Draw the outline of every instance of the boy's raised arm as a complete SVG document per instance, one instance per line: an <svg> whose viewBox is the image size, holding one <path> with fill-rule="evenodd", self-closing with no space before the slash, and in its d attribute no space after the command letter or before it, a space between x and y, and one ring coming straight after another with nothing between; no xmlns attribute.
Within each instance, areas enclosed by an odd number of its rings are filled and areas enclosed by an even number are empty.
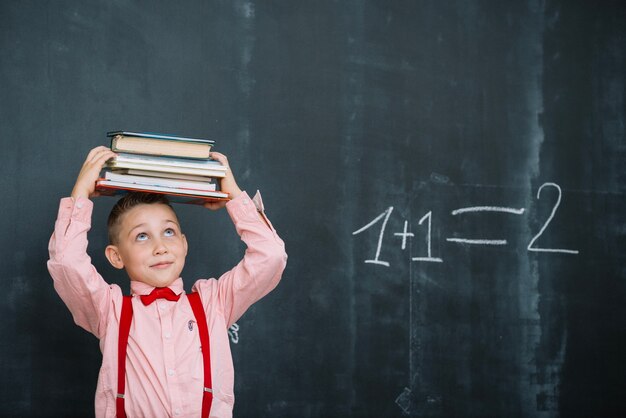
<svg viewBox="0 0 626 418"><path fill-rule="evenodd" d="M109 148L104 146L98 146L90 151L79 173L71 195L74 200L78 199L79 197L88 198L98 196L99 192L95 191L95 186L99 176L99 174L107 160L109 160L117 155Z"/></svg>
<svg viewBox="0 0 626 418"><path fill-rule="evenodd" d="M212 152L210 156L229 168L226 177L222 179L221 190L230 194L231 200L227 202L206 203L205 207L214 210L226 206L238 233L247 246L244 257L234 268L222 275L216 283L212 280L201 280L196 283L196 289L203 294L211 294L219 304L228 328L254 303L271 291L279 282L286 264L287 256L284 248L284 244L263 212L260 196L255 196L256 202L238 187L227 159L223 154ZM211 296L202 300L208 306L211 302Z"/></svg>
<svg viewBox="0 0 626 418"><path fill-rule="evenodd" d="M103 331L103 321L110 306L111 288L103 279L92 264L87 252L87 233L91 226L91 216L93 204L88 198L98 195L95 189L95 182L104 163L115 155L106 147L93 148L88 155L81 169L72 192L72 198L62 198L54 230L49 243L49 254L48 269L53 279L55 289L71 312L76 323L98 337Z"/></svg>
<svg viewBox="0 0 626 418"><path fill-rule="evenodd" d="M230 199L234 199L242 193L236 182L232 171L229 165L228 159L225 155L218 152L211 152L210 155L211 158L218 161L227 168L226 176L220 180L221 191L229 194ZM215 202L208 202L204 204L204 207L213 210L217 210L225 207L227 201L219 201Z"/></svg>
<svg viewBox="0 0 626 418"><path fill-rule="evenodd" d="M226 176L220 181L221 191L228 193L231 200L235 199L242 194L242 191L237 184L233 172L225 155L218 152L211 152L210 157L218 161L227 168ZM226 201L219 201L215 202L208 202L204 204L204 207L215 210L225 207L228 202ZM273 229L265 217L259 213L260 218L264 221L269 228Z"/></svg>

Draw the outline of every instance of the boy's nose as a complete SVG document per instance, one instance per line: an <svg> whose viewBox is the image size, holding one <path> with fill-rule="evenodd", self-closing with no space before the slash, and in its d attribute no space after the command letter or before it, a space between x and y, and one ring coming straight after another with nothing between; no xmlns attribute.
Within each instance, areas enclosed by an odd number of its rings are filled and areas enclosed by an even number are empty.
<svg viewBox="0 0 626 418"><path fill-rule="evenodd" d="M154 254L162 254L167 253L167 248L164 243L160 240L159 240L155 242L154 250Z"/></svg>

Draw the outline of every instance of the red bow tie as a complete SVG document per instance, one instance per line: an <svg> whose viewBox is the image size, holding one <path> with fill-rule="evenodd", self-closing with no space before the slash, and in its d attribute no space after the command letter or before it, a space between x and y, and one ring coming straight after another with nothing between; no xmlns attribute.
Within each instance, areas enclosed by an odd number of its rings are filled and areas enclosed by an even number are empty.
<svg viewBox="0 0 626 418"><path fill-rule="evenodd" d="M157 287L148 295L141 295L140 298L144 305L149 305L157 299L164 298L170 301L177 301L180 297L180 295L176 295L169 287L163 287L161 288Z"/></svg>

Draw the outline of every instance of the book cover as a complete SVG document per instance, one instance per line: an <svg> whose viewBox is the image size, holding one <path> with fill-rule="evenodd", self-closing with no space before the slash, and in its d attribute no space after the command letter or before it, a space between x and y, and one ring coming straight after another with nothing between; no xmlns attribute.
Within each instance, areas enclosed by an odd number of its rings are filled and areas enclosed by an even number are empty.
<svg viewBox="0 0 626 418"><path fill-rule="evenodd" d="M106 133L111 139L111 149L116 152L123 152L135 154L142 154L158 156L166 156L197 159L209 159L210 151L215 141L208 139L194 138L170 135L137 132L121 131L114 131Z"/></svg>
<svg viewBox="0 0 626 418"><path fill-rule="evenodd" d="M142 176L106 171L104 177L106 180L140 185L169 187L176 189L201 190L204 191L216 191L216 185L215 181L198 181L182 180L149 176Z"/></svg>
<svg viewBox="0 0 626 418"><path fill-rule="evenodd" d="M226 167L222 165L219 161L210 159L208 160L192 160L184 158L168 157L163 157L122 153L118 153L116 157L110 161L121 162L130 162L157 165L177 166L181 167L200 168L222 171L227 171Z"/></svg>
<svg viewBox="0 0 626 418"><path fill-rule="evenodd" d="M112 186L134 190L151 191L169 193L210 197L227 198L229 194L217 191L209 191L185 189L173 188L164 186L150 185L137 184L114 181L102 178L97 181L97 185Z"/></svg>
<svg viewBox="0 0 626 418"><path fill-rule="evenodd" d="M174 179L208 183L216 185L216 190L219 190L219 183L216 177L210 177L195 175L164 172L160 172L148 171L139 169L125 168L116 168L115 171L110 171L119 174L124 174L140 176L154 177L156 174L160 178Z"/></svg>
<svg viewBox="0 0 626 418"><path fill-rule="evenodd" d="M138 169L144 171L148 171L152 173L152 175L159 177L163 173L186 174L199 176L221 178L226 177L224 172L183 167L174 167L156 165L140 164L129 162L116 163L112 162L105 166L114 171L119 168L122 169Z"/></svg>
<svg viewBox="0 0 626 418"><path fill-rule="evenodd" d="M118 135L133 137L139 137L156 139L169 140L182 141L195 142L215 144L215 141L210 139L196 138L186 137L166 134L154 133L141 132L121 131L111 131L107 132L107 136L112 137Z"/></svg>
<svg viewBox="0 0 626 418"><path fill-rule="evenodd" d="M206 202L217 201L226 201L230 200L228 195L222 193L220 194L227 197L215 196L205 196L190 194L178 193L170 191L154 190L138 188L128 188L128 187L111 184L111 182L99 180L96 184L96 190L104 196L111 196L122 195L130 192L137 191L162 194L166 195L171 202L189 204L196 204L201 205Z"/></svg>
<svg viewBox="0 0 626 418"><path fill-rule="evenodd" d="M118 154L118 156L108 161L105 166L113 170L118 169L136 169L153 172L159 172L194 175L221 178L225 177L227 169L217 161L211 160L203 161L187 160L179 158L157 157L151 157L142 155L122 154ZM157 173L153 176L159 176Z"/></svg>

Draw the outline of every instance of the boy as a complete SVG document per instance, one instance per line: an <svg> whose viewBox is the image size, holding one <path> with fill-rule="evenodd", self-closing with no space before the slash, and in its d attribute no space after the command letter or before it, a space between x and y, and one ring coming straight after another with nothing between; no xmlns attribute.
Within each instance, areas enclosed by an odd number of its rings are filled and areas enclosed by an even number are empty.
<svg viewBox="0 0 626 418"><path fill-rule="evenodd" d="M93 266L86 252L93 204L89 198L96 196L95 183L105 162L116 155L109 148L102 146L91 150L78 176L70 198L63 198L49 246L50 258L48 266L56 290L71 312L76 323L99 338L103 357L95 399L96 417L194 417L207 416L210 409L210 417L231 417L234 403L233 387L234 374L227 330L251 305L272 290L280 280L287 258L282 241L264 214L259 194L252 200L238 187L230 168L221 183L223 191L230 194L231 201L205 203L205 207L215 210L225 206L247 248L244 259L218 279L196 280L192 294L185 294L180 276L187 252L187 242L172 208L163 196L144 193L132 193L119 200L109 216L109 244L104 253L114 268L125 269L130 279L132 298L123 296L120 286L107 284ZM213 151L210 156L228 167L227 157Z"/></svg>

